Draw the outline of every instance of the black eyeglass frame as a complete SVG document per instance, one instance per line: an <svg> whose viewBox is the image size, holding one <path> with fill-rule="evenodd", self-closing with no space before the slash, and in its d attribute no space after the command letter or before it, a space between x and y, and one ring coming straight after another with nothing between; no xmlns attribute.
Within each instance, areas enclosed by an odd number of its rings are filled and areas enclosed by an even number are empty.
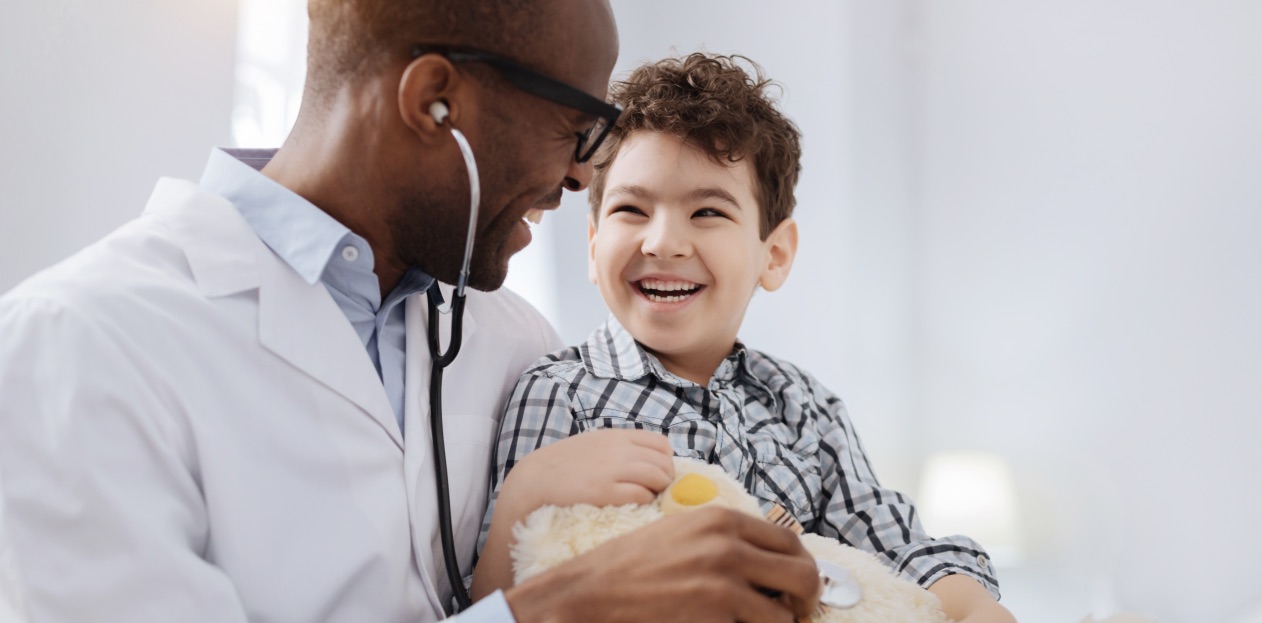
<svg viewBox="0 0 1262 623"><path fill-rule="evenodd" d="M412 47L411 58L418 58L426 54L437 53L454 62L479 62L490 66L521 91L564 106L594 117L593 125L585 132L576 133L578 141L575 150L575 162L585 163L593 156L622 113L622 108L599 99L577 88L530 69L516 62L489 52L468 48L419 44Z"/></svg>

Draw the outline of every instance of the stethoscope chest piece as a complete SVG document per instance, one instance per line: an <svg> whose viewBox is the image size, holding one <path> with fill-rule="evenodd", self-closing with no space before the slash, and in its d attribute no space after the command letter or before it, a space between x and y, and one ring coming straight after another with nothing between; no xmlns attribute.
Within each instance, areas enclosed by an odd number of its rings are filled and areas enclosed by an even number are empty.
<svg viewBox="0 0 1262 623"><path fill-rule="evenodd" d="M844 609L851 608L857 605L862 598L862 589L853 575L846 569L834 563L817 559L816 563L824 586L824 591L820 600L822 604L835 608Z"/></svg>

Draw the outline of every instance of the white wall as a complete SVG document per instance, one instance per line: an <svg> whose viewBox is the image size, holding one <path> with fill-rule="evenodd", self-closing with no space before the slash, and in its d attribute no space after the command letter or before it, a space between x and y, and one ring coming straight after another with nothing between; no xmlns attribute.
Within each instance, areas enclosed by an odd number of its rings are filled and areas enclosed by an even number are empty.
<svg viewBox="0 0 1262 623"><path fill-rule="evenodd" d="M1262 596L1255 560L1262 551L1257 519L1262 513L1262 458L1255 443L1262 434L1262 152L1262 4L1254 2L1090 1L999 2L923 3L925 78L922 196L916 234L922 372L918 382L927 448L969 448L999 452L1011 461L1023 488L1036 563L1047 563L1041 607L1062 613L1067 599L1151 612L1171 623L1224 622Z"/></svg>
<svg viewBox="0 0 1262 623"><path fill-rule="evenodd" d="M804 172L798 191L803 251L784 290L755 298L743 335L751 344L800 363L845 398L882 476L897 487L913 488L918 465L928 451L973 450L1002 454L1014 468L1029 542L1027 565L1000 570L1007 602L1024 623L1076 621L1093 608L1149 611L1167 623L1227 621L1261 597L1252 562L1262 550L1259 454L1250 447L1262 434L1262 277L1262 174L1262 5L1255 2L1140 0L815 2L614 0L623 42L619 73L641 61L699 49L750 55L785 87L783 109L805 132ZM93 2L50 0L5 6L0 35L6 66L0 116L0 292L138 214L158 175L198 176L210 145L229 143L237 3L231 0ZM585 199L571 195L514 266L513 279L550 312L568 341L580 341L605 315L597 291L585 281ZM291 19L303 19L299 2L285 1ZM296 88L275 68L287 97Z"/></svg>
<svg viewBox="0 0 1262 623"><path fill-rule="evenodd" d="M94 0L44 0L37 2L5 2L0 27L0 54L5 65L0 102L0 293L41 268L53 264L140 213L158 176L198 177L210 147L227 143L232 98L236 19L236 0L129 0L125 2L101 2Z"/></svg>

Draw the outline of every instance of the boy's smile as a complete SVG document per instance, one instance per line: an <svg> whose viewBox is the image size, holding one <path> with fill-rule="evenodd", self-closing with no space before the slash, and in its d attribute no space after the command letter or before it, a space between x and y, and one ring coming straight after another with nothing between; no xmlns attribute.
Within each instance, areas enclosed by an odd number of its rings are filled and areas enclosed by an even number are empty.
<svg viewBox="0 0 1262 623"><path fill-rule="evenodd" d="M764 241L759 236L760 214L749 160L719 163L674 135L642 130L626 137L607 173L607 183L596 221L589 228L589 275L622 326L673 373L705 386L720 362L731 352L749 300L760 282L769 289L777 288L782 279L765 279L779 268L777 245L794 226L788 220Z"/></svg>

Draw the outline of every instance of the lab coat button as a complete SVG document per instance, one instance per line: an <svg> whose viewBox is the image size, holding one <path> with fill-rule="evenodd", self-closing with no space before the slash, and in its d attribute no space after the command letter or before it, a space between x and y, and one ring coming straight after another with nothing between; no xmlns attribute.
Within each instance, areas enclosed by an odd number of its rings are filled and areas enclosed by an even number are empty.
<svg viewBox="0 0 1262 623"><path fill-rule="evenodd" d="M359 256L359 252L357 248L351 244L342 249L341 256L348 262L355 262Z"/></svg>

